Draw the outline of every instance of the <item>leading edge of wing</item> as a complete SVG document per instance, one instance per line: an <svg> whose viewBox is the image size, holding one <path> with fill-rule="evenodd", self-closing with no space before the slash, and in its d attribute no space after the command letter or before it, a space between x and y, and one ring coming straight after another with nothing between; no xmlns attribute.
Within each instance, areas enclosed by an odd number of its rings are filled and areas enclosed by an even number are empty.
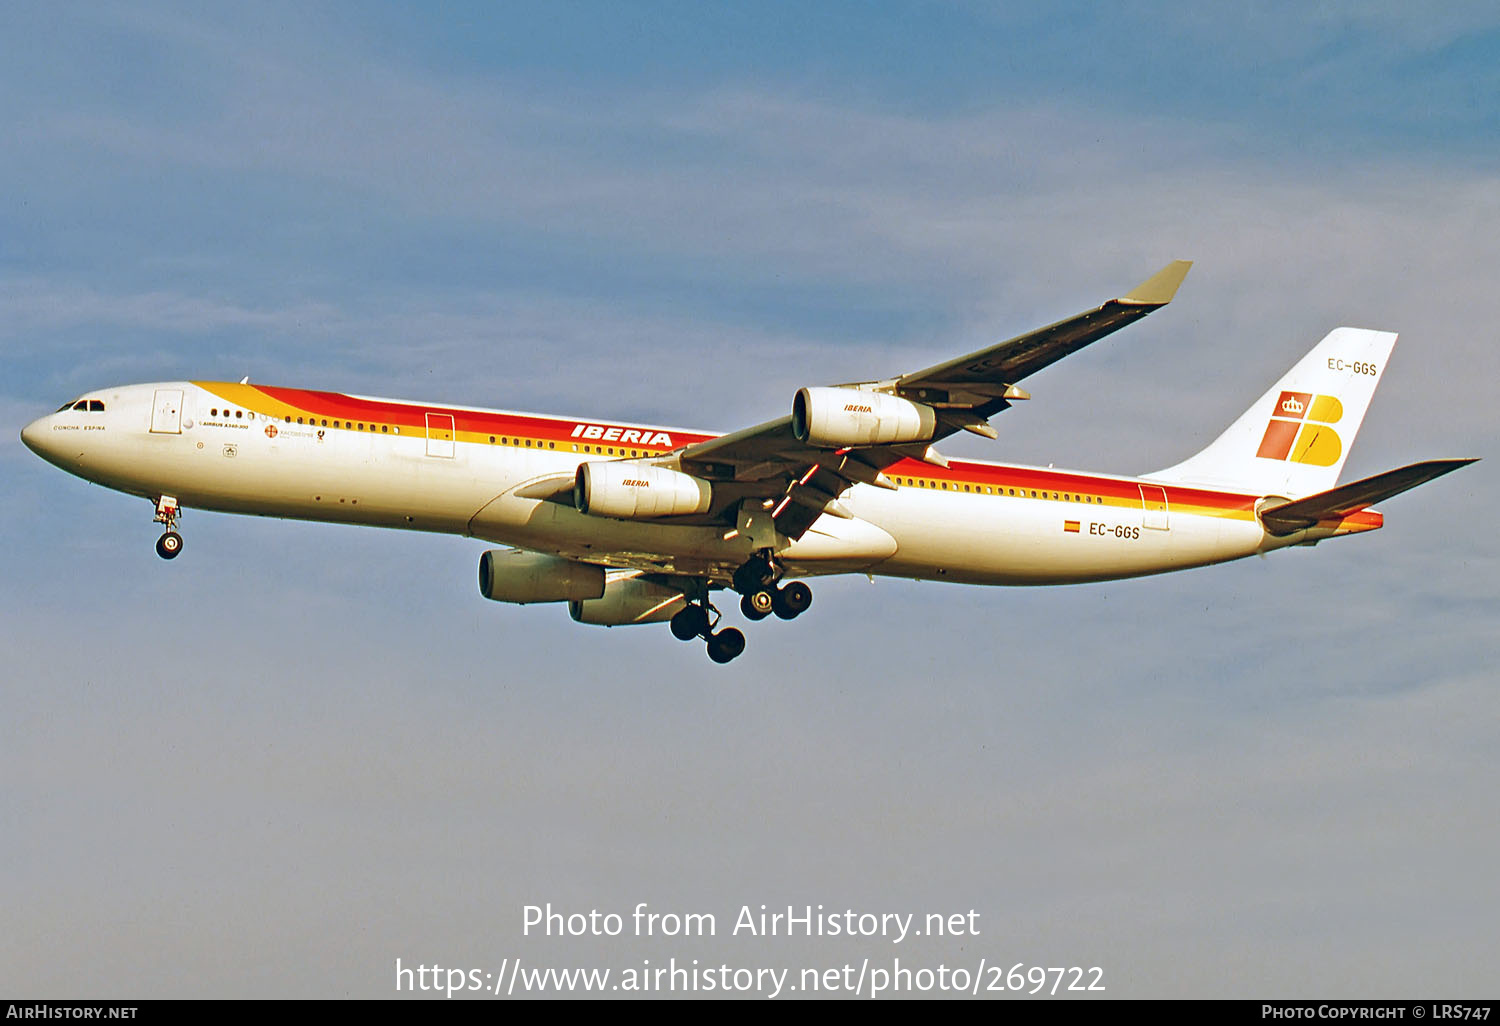
<svg viewBox="0 0 1500 1026"><path fill-rule="evenodd" d="M903 394L919 393L923 390L949 392L974 391L1000 399L1004 388L1170 303L1189 270L1193 261L1177 259L1123 295L1090 310L939 365L904 375L896 381L896 388Z"/></svg>

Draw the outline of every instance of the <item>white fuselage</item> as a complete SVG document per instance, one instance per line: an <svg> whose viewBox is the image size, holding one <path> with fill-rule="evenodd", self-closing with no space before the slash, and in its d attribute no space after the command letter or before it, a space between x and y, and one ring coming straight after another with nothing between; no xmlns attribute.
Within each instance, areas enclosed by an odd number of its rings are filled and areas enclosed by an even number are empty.
<svg viewBox="0 0 1500 1026"><path fill-rule="evenodd" d="M726 580L764 538L728 524L685 526L662 520L618 520L578 513L564 491L582 461L656 456L712 434L231 384L170 382L90 392L103 410L65 409L27 425L23 440L51 463L88 480L155 501L169 495L185 508L451 533L593 563ZM946 469L909 459L886 469L896 490L856 484L838 500L851 519L826 514L778 553L792 576L852 572L979 584L1054 584L1144 575L1219 562L1339 533L1322 528L1278 538L1265 533L1253 512L1257 497L1120 477L955 460ZM331 402L358 411L327 417Z"/></svg>

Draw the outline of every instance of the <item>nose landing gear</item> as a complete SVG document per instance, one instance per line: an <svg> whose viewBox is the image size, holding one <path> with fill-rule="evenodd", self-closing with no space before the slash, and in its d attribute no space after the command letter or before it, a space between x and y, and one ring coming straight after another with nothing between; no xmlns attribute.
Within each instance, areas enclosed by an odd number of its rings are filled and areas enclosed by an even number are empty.
<svg viewBox="0 0 1500 1026"><path fill-rule="evenodd" d="M184 540L176 530L176 524L181 512L175 497L163 495L157 501L154 522L164 524L165 532L157 539L156 552L161 558L170 560L176 558L182 550Z"/></svg>

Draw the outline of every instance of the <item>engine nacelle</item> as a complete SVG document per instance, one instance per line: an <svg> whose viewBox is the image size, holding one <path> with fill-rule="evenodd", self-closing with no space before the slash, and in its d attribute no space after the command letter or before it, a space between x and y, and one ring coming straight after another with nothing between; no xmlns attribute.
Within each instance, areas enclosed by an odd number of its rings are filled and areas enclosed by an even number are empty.
<svg viewBox="0 0 1500 1026"><path fill-rule="evenodd" d="M832 387L800 388L794 399L792 411L793 433L798 440L807 444L831 448L931 441L938 427L934 408L885 393Z"/></svg>
<svg viewBox="0 0 1500 1026"><path fill-rule="evenodd" d="M602 567L577 562L555 556L518 550L490 550L482 554L479 564L479 591L486 599L520 604L598 599L605 594L605 573Z"/></svg>
<svg viewBox="0 0 1500 1026"><path fill-rule="evenodd" d="M571 617L579 623L608 626L662 622L668 620L686 605L686 597L682 591L656 581L639 577L619 577L607 582L603 596L595 599L570 602L569 609Z"/></svg>
<svg viewBox="0 0 1500 1026"><path fill-rule="evenodd" d="M575 476L574 505L581 513L620 519L638 519L706 513L711 505L712 491L710 483L687 474L665 468L633 463L611 462L586 462L579 466Z"/></svg>

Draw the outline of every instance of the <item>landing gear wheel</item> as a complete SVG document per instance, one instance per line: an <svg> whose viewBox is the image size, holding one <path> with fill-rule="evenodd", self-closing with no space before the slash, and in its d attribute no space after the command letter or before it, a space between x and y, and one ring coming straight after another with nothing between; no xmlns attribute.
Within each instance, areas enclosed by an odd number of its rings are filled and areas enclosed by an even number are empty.
<svg viewBox="0 0 1500 1026"><path fill-rule="evenodd" d="M771 592L763 589L754 591L742 597L740 605L741 610L746 618L752 621L762 620L771 614L774 604L774 598Z"/></svg>
<svg viewBox="0 0 1500 1026"><path fill-rule="evenodd" d="M747 643L742 632L735 628L727 628L707 638L707 651L711 660L720 664L727 663L743 653Z"/></svg>
<svg viewBox="0 0 1500 1026"><path fill-rule="evenodd" d="M690 641L696 638L707 636L710 624L707 610L700 605L690 604L674 614L669 623L672 634L679 640Z"/></svg>
<svg viewBox="0 0 1500 1026"><path fill-rule="evenodd" d="M793 619L809 608L812 602L812 593L810 588L802 582L793 581L773 594L773 610L778 617L785 620Z"/></svg>
<svg viewBox="0 0 1500 1026"><path fill-rule="evenodd" d="M174 531L168 531L159 538L156 544L157 554L164 559L173 559L180 554L183 546L183 538Z"/></svg>

